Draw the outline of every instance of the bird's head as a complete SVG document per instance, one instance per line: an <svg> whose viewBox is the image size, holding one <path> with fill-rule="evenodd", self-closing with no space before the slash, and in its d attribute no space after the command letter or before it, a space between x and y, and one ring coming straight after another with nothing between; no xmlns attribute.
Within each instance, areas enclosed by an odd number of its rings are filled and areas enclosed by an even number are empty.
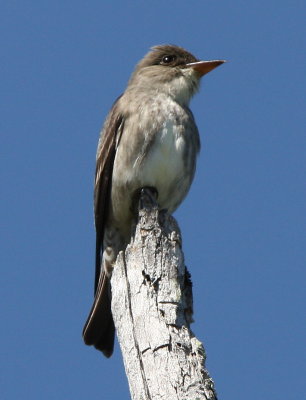
<svg viewBox="0 0 306 400"><path fill-rule="evenodd" d="M218 66L225 62L224 60L201 61L183 48L173 45L161 45L153 47L137 65L129 81L129 88L141 88L144 90L151 90L157 92L163 92L175 98L175 100L183 104L188 104L191 98L199 88L200 78Z"/></svg>

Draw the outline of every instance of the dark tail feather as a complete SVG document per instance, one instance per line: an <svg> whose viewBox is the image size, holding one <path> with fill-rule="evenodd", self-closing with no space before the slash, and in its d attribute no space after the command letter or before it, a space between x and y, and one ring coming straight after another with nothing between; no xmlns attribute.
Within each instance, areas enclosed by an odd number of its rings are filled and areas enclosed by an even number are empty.
<svg viewBox="0 0 306 400"><path fill-rule="evenodd" d="M83 330L83 337L85 344L92 345L97 349L103 352L106 357L110 357L113 353L115 329L111 311L111 302L110 283L108 277L102 271L100 277L98 284L93 305Z"/></svg>

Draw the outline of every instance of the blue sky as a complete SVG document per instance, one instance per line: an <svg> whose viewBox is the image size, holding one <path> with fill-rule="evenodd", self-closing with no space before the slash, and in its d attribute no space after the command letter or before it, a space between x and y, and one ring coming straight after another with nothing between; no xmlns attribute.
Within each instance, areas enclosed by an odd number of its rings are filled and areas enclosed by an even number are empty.
<svg viewBox="0 0 306 400"><path fill-rule="evenodd" d="M0 18L1 72L1 210L1 321L0 339L1 399L106 399L129 398L119 347L109 361L81 342L81 330L92 300L94 270L93 181L96 147L100 127L113 101L123 90L136 62L155 44L172 43L183 46L202 59L228 59L228 63L205 77L200 92L191 103L201 135L202 149L192 190L176 215L182 231L185 256L194 284L195 321L193 329L197 337L204 342L207 353L207 366L215 382L220 399L301 398L305 391L305 277L305 223L306 201L305 134L306 6L304 1L179 1L131 2L25 1L3 1Z"/></svg>

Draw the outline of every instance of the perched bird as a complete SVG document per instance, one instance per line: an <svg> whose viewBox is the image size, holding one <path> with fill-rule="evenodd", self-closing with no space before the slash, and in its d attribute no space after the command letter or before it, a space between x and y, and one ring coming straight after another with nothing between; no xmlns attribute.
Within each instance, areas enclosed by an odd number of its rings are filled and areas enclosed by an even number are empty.
<svg viewBox="0 0 306 400"><path fill-rule="evenodd" d="M188 107L190 99L198 90L201 77L223 63L224 60L200 61L184 49L173 45L161 45L155 47L139 62L128 83L126 90L115 102L104 124L99 141L96 160L96 169L94 193L94 201L96 236L96 257L95 296L93 305L83 331L83 337L86 344L93 345L107 357L112 356L115 330L111 312L111 301L110 278L113 266L119 251L123 250L130 241L133 216L133 200L136 192L145 186L156 189L158 206L172 213L180 204L188 192L194 176L197 154L200 148L200 141L197 127L192 113Z"/></svg>

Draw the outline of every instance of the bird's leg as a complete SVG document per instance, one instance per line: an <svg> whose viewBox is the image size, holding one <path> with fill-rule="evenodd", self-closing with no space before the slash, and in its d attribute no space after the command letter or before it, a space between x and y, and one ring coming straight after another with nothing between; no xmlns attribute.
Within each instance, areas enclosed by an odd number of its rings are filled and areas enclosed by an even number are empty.
<svg viewBox="0 0 306 400"><path fill-rule="evenodd" d="M133 215L138 215L139 210L143 209L147 209L158 208L157 197L158 199L158 193L155 187L144 187L136 190L133 196L131 208Z"/></svg>
<svg viewBox="0 0 306 400"><path fill-rule="evenodd" d="M147 208L151 209L154 208L158 208L157 197L158 199L158 193L156 188L154 187L145 187L140 189L138 204L139 211L141 209Z"/></svg>

